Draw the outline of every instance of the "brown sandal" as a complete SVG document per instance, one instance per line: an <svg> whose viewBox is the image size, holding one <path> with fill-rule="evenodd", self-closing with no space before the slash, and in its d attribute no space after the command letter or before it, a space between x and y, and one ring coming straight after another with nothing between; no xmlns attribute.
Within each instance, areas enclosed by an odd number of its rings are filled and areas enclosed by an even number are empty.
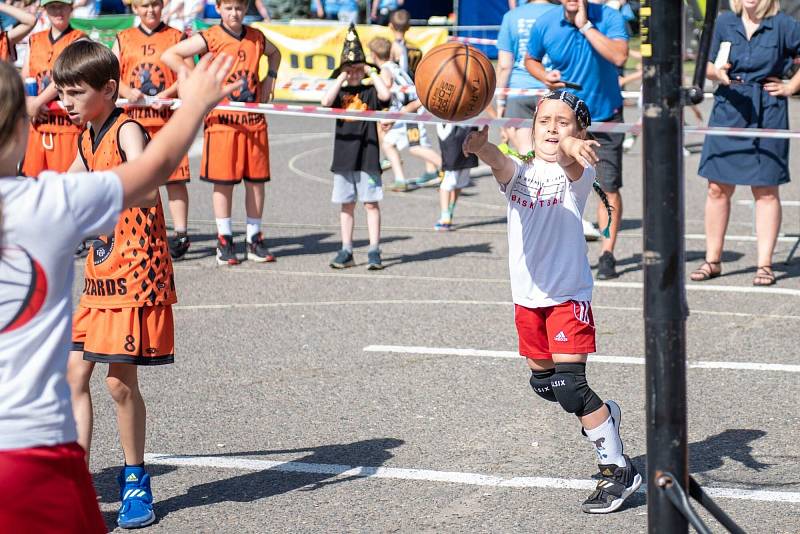
<svg viewBox="0 0 800 534"><path fill-rule="evenodd" d="M692 281L699 282L706 281L720 276L722 272L721 265L721 261L713 261L715 262L704 261L701 265L690 274L690 278ZM720 267L718 271L713 270L715 265Z"/></svg>
<svg viewBox="0 0 800 534"><path fill-rule="evenodd" d="M757 267L756 273L754 277L752 282L753 286L770 286L776 284L776 279L771 266L767 265L768 266L763 266Z"/></svg>

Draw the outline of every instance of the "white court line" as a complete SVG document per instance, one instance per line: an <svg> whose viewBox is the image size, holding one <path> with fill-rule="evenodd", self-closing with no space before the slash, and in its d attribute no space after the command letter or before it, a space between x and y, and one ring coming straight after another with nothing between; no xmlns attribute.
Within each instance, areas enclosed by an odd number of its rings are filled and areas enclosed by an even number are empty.
<svg viewBox="0 0 800 534"><path fill-rule="evenodd" d="M262 309L292 307L340 306L401 305L483 305L512 307L513 303L508 301L454 300L429 299L425 300L355 300L291 302L247 303L213 304L181 305L173 305L172 310L202 310L225 309ZM800 316L795 315L762 314L739 312L730 312L703 310L691 310L690 315L730 316L734 317L764 319L800 320ZM629 311L638 312L644 311L642 307L633 307L593 305L593 310Z"/></svg>
<svg viewBox="0 0 800 534"><path fill-rule="evenodd" d="M331 224L297 223L266 222L263 226L277 228L295 228L304 229L308 228L321 229L334 229L339 230L339 225ZM433 227L395 226L381 225L381 231L430 233L440 235ZM466 234L507 235L506 230L489 230L470 227L471 220L463 224L468 226L460 230L456 224L456 231ZM740 241L755 242L757 237L748 235L726 235L725 239L731 241ZM199 219L188 219L189 225L199 225L216 226L215 220ZM642 239L643 234L626 231L621 231L617 236L621 238ZM799 237L782 234L777 238L777 242L789 242L794 243ZM706 240L705 234L686 234L685 238L691 240ZM245 222L233 221L231 226L242 229L246 226ZM355 225L354 230L367 230L367 225ZM302 173L305 171L294 170L294 172ZM749 225L752 223L741 223ZM477 218L473 216L469 218Z"/></svg>
<svg viewBox="0 0 800 534"><path fill-rule="evenodd" d="M163 454L145 454L145 462L152 464L233 469L253 471L262 471L269 470L278 472L316 474L349 477L375 478L458 484L464 485L512 488L530 488L591 490L595 488L597 481L586 479L574 479L518 476L509 478L501 476L475 473L386 467L354 466L338 464L311 463L287 461L256 460L247 458L211 456L187 456ZM800 503L800 492L703 487L711 497L782 503ZM645 493L644 488L639 488L638 493Z"/></svg>
<svg viewBox="0 0 800 534"><path fill-rule="evenodd" d="M519 353L512 351L432 347L381 345L370 345L363 348L363 352L376 352L405 354L478 357L521 359ZM800 373L800 365L790 364L776 364L753 362L705 361L688 361L687 368L772 371ZM590 362L622 364L645 365L645 358L641 357L596 355L592 354L588 356Z"/></svg>
<svg viewBox="0 0 800 534"><path fill-rule="evenodd" d="M262 269L256 269L244 267L233 267L225 271L231 274L237 273L248 274L253 273L291 276L348 278L370 279L374 281L391 280L426 281L439 282L509 284L509 280L505 278L442 277L410 275L394 275L383 272L377 274L337 272L292 271L273 269L266 267ZM777 295L800 296L800 289L768 287L752 287L705 284L686 284L686 291L702 291L739 293L759 295ZM596 287L615 289L643 289L643 282L622 282L594 281ZM195 265L174 265L174 270L211 270L206 267ZM384 261L391 261L392 257L384 257Z"/></svg>

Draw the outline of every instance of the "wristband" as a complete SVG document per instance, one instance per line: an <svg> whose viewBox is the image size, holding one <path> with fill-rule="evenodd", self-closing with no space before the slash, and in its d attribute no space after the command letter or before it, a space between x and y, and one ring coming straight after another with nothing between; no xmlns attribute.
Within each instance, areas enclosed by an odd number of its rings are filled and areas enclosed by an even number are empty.
<svg viewBox="0 0 800 534"><path fill-rule="evenodd" d="M268 70L267 77L268 78L273 78L273 79L277 78L278 73L274 70Z"/></svg>
<svg viewBox="0 0 800 534"><path fill-rule="evenodd" d="M594 26L591 21L587 21L579 30L580 33L585 35L587 31L594 27Z"/></svg>

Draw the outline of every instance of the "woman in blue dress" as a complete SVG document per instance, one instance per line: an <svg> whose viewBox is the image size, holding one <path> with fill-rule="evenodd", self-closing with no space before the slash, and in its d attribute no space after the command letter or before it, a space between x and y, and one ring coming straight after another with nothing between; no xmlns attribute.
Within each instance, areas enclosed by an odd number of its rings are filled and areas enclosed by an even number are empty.
<svg viewBox="0 0 800 534"><path fill-rule="evenodd" d="M800 90L800 70L786 84L781 80L800 51L800 25L795 19L779 11L779 0L731 0L732 12L720 13L713 34L711 58L717 57L722 42L730 43L729 63L718 69L709 61L706 77L719 83L714 99L709 126L788 129L788 106L787 97ZM788 165L789 140L751 137L707 136L704 143L698 174L708 180L708 190L705 208L706 260L690 275L693 281L702 281L718 277L722 271L721 258L730 212L731 198L737 185L750 185L755 202L757 245L757 268L753 284L759 286L775 284L775 278L771 267L773 253L781 222L779 186L790 181Z"/></svg>

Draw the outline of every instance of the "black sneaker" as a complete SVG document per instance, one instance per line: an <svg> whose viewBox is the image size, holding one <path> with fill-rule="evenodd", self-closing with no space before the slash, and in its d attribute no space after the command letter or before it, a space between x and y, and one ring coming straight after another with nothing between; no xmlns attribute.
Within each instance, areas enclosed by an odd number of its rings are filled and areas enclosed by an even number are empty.
<svg viewBox="0 0 800 534"><path fill-rule="evenodd" d="M188 235L185 233L180 233L169 239L169 248L170 254L173 260L178 260L183 257L190 247L190 241Z"/></svg>
<svg viewBox="0 0 800 534"><path fill-rule="evenodd" d="M355 266L352 252L345 249L341 249L337 254L333 260L329 264L331 268L338 269L342 269Z"/></svg>
<svg viewBox="0 0 800 534"><path fill-rule="evenodd" d="M600 478L595 490L582 505L582 510L587 513L610 513L620 508L624 501L642 485L642 478L627 455L623 455L627 465L619 466L612 464L599 464Z"/></svg>
<svg viewBox="0 0 800 534"><path fill-rule="evenodd" d="M246 258L251 261L260 262L275 262L275 257L266 245L266 241L263 237L261 232L260 232L254 236L252 242L248 243L247 246Z"/></svg>
<svg viewBox="0 0 800 534"><path fill-rule="evenodd" d="M611 252L606 251L599 257L598 261L597 280L606 280L618 277L615 267L616 265L616 260Z"/></svg>
<svg viewBox="0 0 800 534"><path fill-rule="evenodd" d="M238 265L240 262L236 255L232 235L218 235L217 252L216 258L218 265Z"/></svg>
<svg viewBox="0 0 800 534"><path fill-rule="evenodd" d="M376 249L368 251L368 270L382 270L384 267L381 261L381 255L379 249Z"/></svg>

